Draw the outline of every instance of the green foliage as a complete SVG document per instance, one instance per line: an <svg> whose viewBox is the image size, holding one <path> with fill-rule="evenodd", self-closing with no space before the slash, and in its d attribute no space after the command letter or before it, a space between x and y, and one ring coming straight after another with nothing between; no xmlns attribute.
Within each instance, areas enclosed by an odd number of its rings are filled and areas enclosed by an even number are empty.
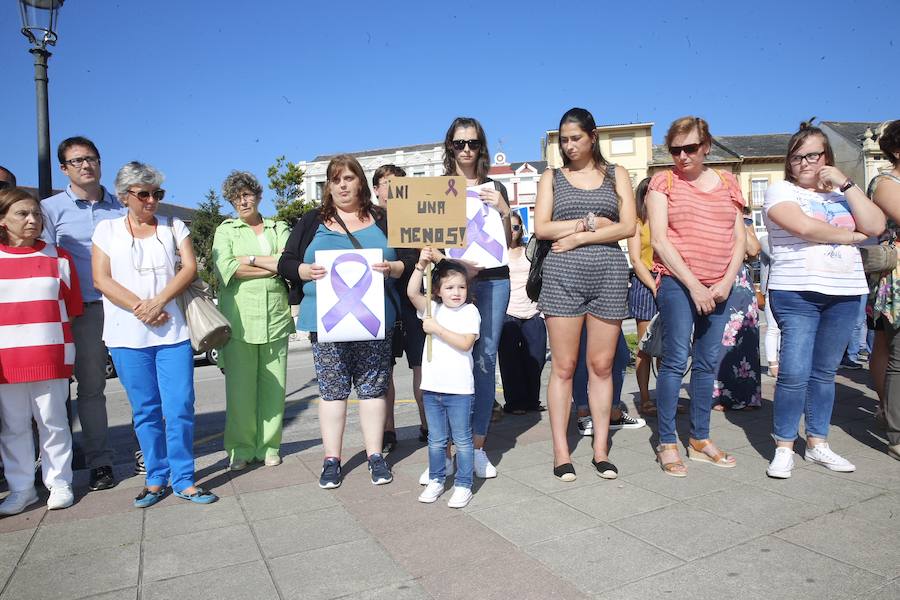
<svg viewBox="0 0 900 600"><path fill-rule="evenodd" d="M274 219L285 221L292 226L305 213L316 208L317 204L313 201L305 200L302 185L304 171L288 160L282 155L276 159L275 163L267 169L267 176L269 180L269 188L274 191L276 196L274 202L277 211Z"/></svg>
<svg viewBox="0 0 900 600"><path fill-rule="evenodd" d="M218 280L214 272L212 262L212 244L216 228L229 216L222 214L222 203L214 190L210 188L205 197L199 204L191 224L191 234L193 247L196 255L198 266L198 275L210 285L215 293L218 288Z"/></svg>

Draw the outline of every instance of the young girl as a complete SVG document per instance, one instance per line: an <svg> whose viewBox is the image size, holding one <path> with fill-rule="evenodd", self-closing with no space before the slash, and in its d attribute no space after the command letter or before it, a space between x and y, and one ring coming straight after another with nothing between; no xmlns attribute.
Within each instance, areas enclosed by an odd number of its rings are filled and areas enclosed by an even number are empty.
<svg viewBox="0 0 900 600"><path fill-rule="evenodd" d="M452 462L445 457L450 437L457 450L457 470L453 493L447 505L452 508L464 508L472 498L474 454L472 434L472 415L474 396L474 383L472 349L479 335L481 319L478 309L468 301L468 282L465 267L455 261L444 260L434 267L432 278L433 299L427 299L421 291L424 269L433 258L433 249L425 247L421 252L419 260L408 284L407 293L423 322L423 330L432 336L431 361L426 354L423 361L421 386L428 429L429 465L427 486L418 498L420 502L433 503L444 491L444 481ZM431 302L431 317L424 317L427 301Z"/></svg>

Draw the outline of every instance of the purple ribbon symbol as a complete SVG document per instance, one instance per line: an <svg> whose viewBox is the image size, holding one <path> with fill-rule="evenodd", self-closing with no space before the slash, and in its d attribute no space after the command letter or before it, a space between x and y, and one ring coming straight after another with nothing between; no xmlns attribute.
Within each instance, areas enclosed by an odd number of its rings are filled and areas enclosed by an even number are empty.
<svg viewBox="0 0 900 600"><path fill-rule="evenodd" d="M456 184L456 179L450 179L448 183L448 188L445 192L445 196L452 192L455 197L459 196L458 195L458 192L455 186Z"/></svg>
<svg viewBox="0 0 900 600"><path fill-rule="evenodd" d="M488 213L488 208L481 205L475 215L467 221L466 232L465 234L468 245L478 244L480 246L499 261L502 260L504 248L499 242L488 235L484 230L485 222L485 218ZM467 248L450 248L447 253L452 257L456 259L462 257ZM467 197L472 197L479 198L478 193L471 191L467 191Z"/></svg>
<svg viewBox="0 0 900 600"><path fill-rule="evenodd" d="M369 331L372 336L376 336L380 328L381 322L361 300L371 285L372 279L371 269L365 258L358 254L348 253L340 256L334 260L331 270L331 282L332 288L339 300L322 318L322 324L329 333L347 314L351 314ZM337 272L337 265L353 261L363 265L367 268L361 278L351 287L345 281Z"/></svg>

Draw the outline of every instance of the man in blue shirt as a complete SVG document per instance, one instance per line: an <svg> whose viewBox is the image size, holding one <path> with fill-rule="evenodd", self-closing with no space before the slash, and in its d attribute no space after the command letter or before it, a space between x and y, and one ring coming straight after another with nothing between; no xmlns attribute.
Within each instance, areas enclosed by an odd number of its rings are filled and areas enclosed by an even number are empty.
<svg viewBox="0 0 900 600"><path fill-rule="evenodd" d="M125 216L125 210L120 201L100 184L101 175L100 154L93 142L83 137L73 137L65 140L59 145L57 154L61 169L70 182L66 190L41 202L44 219L43 239L64 248L73 257L84 301L84 314L74 320L72 326L76 352L74 372L77 383L77 409L82 431L81 447L84 454L85 464L91 470L89 484L92 490L110 489L116 485L112 470L112 453L108 443L108 426L105 391L107 348L102 340L103 308L100 294L93 285L91 262L92 238L95 227L100 221Z"/></svg>

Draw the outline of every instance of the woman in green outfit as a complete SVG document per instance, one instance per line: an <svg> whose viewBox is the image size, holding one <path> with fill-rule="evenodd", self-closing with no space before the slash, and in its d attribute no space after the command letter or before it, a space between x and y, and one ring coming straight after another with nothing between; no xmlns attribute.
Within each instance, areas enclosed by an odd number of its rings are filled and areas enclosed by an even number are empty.
<svg viewBox="0 0 900 600"><path fill-rule="evenodd" d="M251 461L262 461L267 466L276 466L282 461L279 454L284 408L288 337L295 329L288 302L287 288L277 274L277 263L290 233L286 223L263 218L258 209L263 189L256 178L248 172L233 171L222 184L222 194L235 208L239 218L224 220L216 230L212 252L214 267L220 282L218 307L232 325L232 338L220 353L220 365L225 369L226 389L226 419L224 442L232 470L244 469Z"/></svg>

